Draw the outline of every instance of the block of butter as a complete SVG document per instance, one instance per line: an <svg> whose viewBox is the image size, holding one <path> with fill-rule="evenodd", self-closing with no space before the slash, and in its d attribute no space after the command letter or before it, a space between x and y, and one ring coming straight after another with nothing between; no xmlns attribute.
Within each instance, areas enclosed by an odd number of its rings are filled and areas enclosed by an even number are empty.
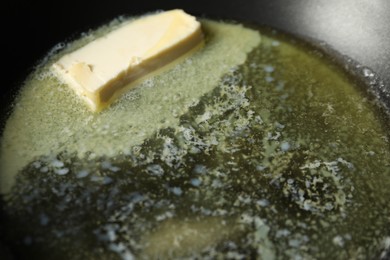
<svg viewBox="0 0 390 260"><path fill-rule="evenodd" d="M71 53L65 55L53 64L52 68L58 77L76 92L86 103L92 111L99 111L111 104L114 100L141 80L180 58L188 55L203 46L203 36L200 23L193 17L180 10L173 10L140 17L127 23L119 28Z"/></svg>

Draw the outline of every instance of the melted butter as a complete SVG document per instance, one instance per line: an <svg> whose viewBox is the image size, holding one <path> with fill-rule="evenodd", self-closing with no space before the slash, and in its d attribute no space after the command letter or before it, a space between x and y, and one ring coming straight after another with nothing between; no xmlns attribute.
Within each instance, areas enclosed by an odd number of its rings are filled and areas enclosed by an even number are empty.
<svg viewBox="0 0 390 260"><path fill-rule="evenodd" d="M186 112L189 106L195 102L203 95L213 89L218 83L219 79L232 67L243 63L248 52L259 43L260 37L258 33L238 25L219 24L211 21L204 21L202 25L208 39L206 48L166 73L157 76L147 81L123 97L111 108L97 115L92 114L82 107L81 101L64 86L51 77L42 79L38 77L40 73L45 75L50 63L28 81L26 83L21 93L12 115L8 121L3 134L1 164L1 190L5 192L12 186L14 174L36 157L51 154L57 154L62 151L76 153L81 159L88 153L90 158L106 155L113 156L121 152L126 153L132 146L140 144L159 129L179 124L179 116ZM75 45L85 44L87 39ZM240 39L236 39L236 35L240 35Z"/></svg>
<svg viewBox="0 0 390 260"><path fill-rule="evenodd" d="M149 259L182 257L197 258L241 258L248 256L267 259L290 258L322 259L347 258L378 258L385 255L390 239L389 221L390 147L386 123L375 106L360 89L358 83L321 53L289 37L260 28L261 42L257 31L238 26L205 21L210 46L219 36L232 44L220 51L221 45L215 46L192 68L198 55L170 72L147 82L102 114L102 118L90 118L72 98L54 99L62 105L73 104L62 111L59 106L51 105L57 116L57 129L52 118L40 116L45 110L29 113L42 121L33 125L50 136L51 131L38 125L46 125L66 136L52 135L51 143L45 146L35 131L23 129L11 134L25 142L14 142L25 147L46 147L24 162L25 168L16 175L17 181L7 197L6 209L11 218L7 235L24 244L22 252L48 257L99 259L112 257ZM33 98L41 81L36 81L35 89L27 84L18 104L21 108L31 102L31 108L41 109ZM21 126L30 119L16 111L8 124ZM150 109L149 113L140 110L142 117L131 114L138 106ZM227 64L225 58L234 52L234 62ZM194 77L201 82L199 86L190 85ZM170 87L174 82L180 89L176 92ZM79 131L63 131L65 126ZM179 84L184 84L187 89L183 91ZM79 128L72 128L72 124L80 124ZM41 99L50 92L42 92ZM65 143L58 145L55 138Z"/></svg>

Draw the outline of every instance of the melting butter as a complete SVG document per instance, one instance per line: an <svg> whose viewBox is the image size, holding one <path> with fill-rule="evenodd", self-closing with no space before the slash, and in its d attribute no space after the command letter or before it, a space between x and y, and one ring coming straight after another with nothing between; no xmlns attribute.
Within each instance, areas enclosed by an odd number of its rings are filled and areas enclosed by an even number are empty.
<svg viewBox="0 0 390 260"><path fill-rule="evenodd" d="M260 41L260 35L257 31L245 28L241 25L226 24L203 20L202 25L205 35L206 44L203 49L165 73L151 78L123 96L109 108L97 115L93 115L67 86L61 83L53 76L40 77L43 75L50 75L48 71L54 59L80 46L72 45L57 55L52 57L48 63L29 78L26 82L15 105L14 110L5 127L1 145L0 172L1 192L8 192L13 183L15 174L35 158L43 155L56 154L62 151L76 153L79 157L114 156L120 153L125 153L134 146L140 144L159 129L179 124L179 116L185 113L189 107L197 103L201 96L215 88L222 76L234 67L244 63L247 55ZM95 37L88 35L77 44L85 45L87 41ZM113 28L103 28L103 35ZM110 27L119 27L115 24Z"/></svg>

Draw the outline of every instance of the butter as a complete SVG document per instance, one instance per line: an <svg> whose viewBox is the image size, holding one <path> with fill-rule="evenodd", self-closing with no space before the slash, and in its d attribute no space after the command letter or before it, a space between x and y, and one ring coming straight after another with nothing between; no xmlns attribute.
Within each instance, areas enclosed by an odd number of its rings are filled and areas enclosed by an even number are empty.
<svg viewBox="0 0 390 260"><path fill-rule="evenodd" d="M192 53L203 45L203 36L200 24L194 17L187 14L181 10L172 10L143 17L129 22L123 26L71 53L65 55L52 65L52 69L59 78L76 92L86 103L92 111L99 111L111 104L117 98L141 80L180 58Z"/></svg>

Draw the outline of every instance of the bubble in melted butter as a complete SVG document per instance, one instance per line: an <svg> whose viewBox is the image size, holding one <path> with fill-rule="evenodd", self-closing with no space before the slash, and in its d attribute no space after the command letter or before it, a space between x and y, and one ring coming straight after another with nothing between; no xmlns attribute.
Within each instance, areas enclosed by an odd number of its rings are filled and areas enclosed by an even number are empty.
<svg viewBox="0 0 390 260"><path fill-rule="evenodd" d="M385 257L389 255L390 197L390 148L387 124L377 107L354 80L324 55L293 38L264 28L257 30L231 24L203 20L208 42L205 49L172 70L146 81L102 114L92 117L68 90L49 77L32 78L23 89L3 136L2 158L24 157L19 169L14 166L16 182L6 197L6 211L10 218L6 235L22 248L22 254L51 258L105 259L110 258L133 259L189 258L194 259L290 258L297 259L358 259ZM44 68L36 75L47 75ZM37 104L38 99L47 103Z"/></svg>

